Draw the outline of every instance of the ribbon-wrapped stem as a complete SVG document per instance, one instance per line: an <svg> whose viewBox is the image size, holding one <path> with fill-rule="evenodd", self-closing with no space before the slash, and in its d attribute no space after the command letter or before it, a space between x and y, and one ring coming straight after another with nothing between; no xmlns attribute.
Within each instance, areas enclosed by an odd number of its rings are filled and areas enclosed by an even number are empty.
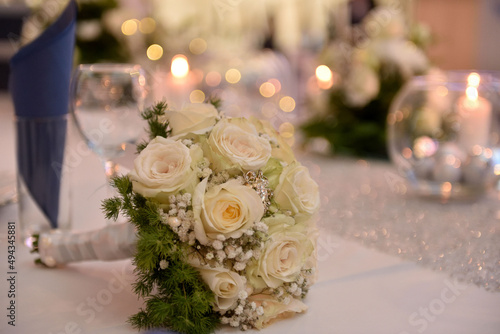
<svg viewBox="0 0 500 334"><path fill-rule="evenodd" d="M39 235L34 251L39 253L41 262L49 267L53 267L57 265L73 262L93 260L101 260L108 261L124 259L132 257L135 251L137 238L134 225L129 223L123 223L121 224L111 224L99 230L79 233L64 232L43 233Z"/></svg>

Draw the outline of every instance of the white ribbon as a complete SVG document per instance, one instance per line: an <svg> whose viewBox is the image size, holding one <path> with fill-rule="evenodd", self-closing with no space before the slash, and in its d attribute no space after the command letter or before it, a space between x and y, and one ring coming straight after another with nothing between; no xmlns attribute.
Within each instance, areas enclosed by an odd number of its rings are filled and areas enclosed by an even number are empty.
<svg viewBox="0 0 500 334"><path fill-rule="evenodd" d="M99 230L79 233L64 232L44 233L39 236L38 249L42 262L48 266L52 267L61 264L72 262L95 260L101 260L108 261L124 259L132 257L135 251L137 239L136 232L134 225L130 223L124 223L120 224L111 224Z"/></svg>

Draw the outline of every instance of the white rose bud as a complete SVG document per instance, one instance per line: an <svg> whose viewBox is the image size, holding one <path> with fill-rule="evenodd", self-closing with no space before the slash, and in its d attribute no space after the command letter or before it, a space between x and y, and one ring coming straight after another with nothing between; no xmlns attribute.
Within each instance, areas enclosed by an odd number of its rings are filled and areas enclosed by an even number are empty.
<svg viewBox="0 0 500 334"><path fill-rule="evenodd" d="M215 125L218 114L217 110L213 105L205 103L196 103L192 104L187 104L180 110L167 110L164 117L167 120L172 131L172 136L181 136L189 133L196 134L202 134L208 132Z"/></svg>
<svg viewBox="0 0 500 334"><path fill-rule="evenodd" d="M286 167L280 176L278 185L275 191L274 196L276 203L284 210L290 210L294 214L300 213L308 215L312 215L318 211L320 203L319 188L317 184L310 176L308 169L297 162Z"/></svg>
<svg viewBox="0 0 500 334"><path fill-rule="evenodd" d="M236 306L240 293L245 290L246 286L244 281L240 275L234 272L224 268L197 268L201 275L204 281L215 294L215 305L218 310L227 310Z"/></svg>

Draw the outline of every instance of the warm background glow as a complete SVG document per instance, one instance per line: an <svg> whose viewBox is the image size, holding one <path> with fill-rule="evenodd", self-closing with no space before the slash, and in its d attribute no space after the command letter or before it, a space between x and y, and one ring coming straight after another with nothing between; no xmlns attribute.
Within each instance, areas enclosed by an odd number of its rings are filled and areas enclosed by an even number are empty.
<svg viewBox="0 0 500 334"><path fill-rule="evenodd" d="M187 76L189 72L189 64L187 59L186 56L182 55L177 55L173 57L171 65L171 72L174 77L179 78L183 78Z"/></svg>

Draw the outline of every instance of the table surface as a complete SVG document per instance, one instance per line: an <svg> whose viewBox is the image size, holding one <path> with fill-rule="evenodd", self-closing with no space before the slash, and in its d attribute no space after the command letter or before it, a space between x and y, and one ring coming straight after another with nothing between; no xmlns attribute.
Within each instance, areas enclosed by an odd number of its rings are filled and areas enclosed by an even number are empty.
<svg viewBox="0 0 500 334"><path fill-rule="evenodd" d="M487 258L474 244L499 244L498 199L490 196L476 203L450 203L445 205L413 198L392 181L400 179L388 162L325 158L304 153L301 158L320 185L322 198L319 226L318 255L319 279L305 299L309 309L306 313L274 324L260 332L270 333L500 333L500 293L486 289L500 279L495 274L500 268L498 246L482 249L493 255ZM130 260L76 263L57 269L40 268L33 264L34 256L21 244L17 245L16 306L16 327L8 326L6 315L8 304L7 243L7 221L17 222L16 204L0 207L0 266L2 273L0 287L2 316L0 322L0 333L137 333L126 322L128 316L137 312L143 303L131 292L132 268ZM101 200L106 196L105 180L99 160L94 154L84 152L81 164L73 169L73 229L78 230L93 230L105 225L99 209ZM5 95L0 97L0 135L3 143L0 147L0 172L15 172L13 111L10 99ZM464 256L483 263L488 272L486 280L480 281L476 272L463 265ZM468 283L455 280L457 262L469 275L462 276ZM457 243L469 245L463 255ZM237 332L224 327L219 333ZM461 221L468 221L466 228ZM441 221L444 217L453 221Z"/></svg>

